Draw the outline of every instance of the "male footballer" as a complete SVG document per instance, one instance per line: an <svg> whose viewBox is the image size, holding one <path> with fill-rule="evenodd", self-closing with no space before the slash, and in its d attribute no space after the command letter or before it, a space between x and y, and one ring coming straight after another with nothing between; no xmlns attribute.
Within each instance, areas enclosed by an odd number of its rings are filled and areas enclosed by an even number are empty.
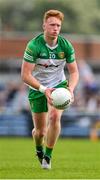
<svg viewBox="0 0 100 180"><path fill-rule="evenodd" d="M42 168L47 169L51 169L51 165L52 153L55 145L60 133L61 127L61 116L64 110L59 110L52 106L51 94L54 88L64 87L69 89L74 98L74 90L78 83L79 75L76 61L75 60L75 54L74 49L71 43L59 34L61 29L62 23L64 18L64 14L57 10L50 10L45 13L43 19L43 32L29 41L26 47L24 55L24 59L22 65L21 72L21 76L23 80L29 87L29 93L28 97L32 114L34 127L32 134L35 141L36 148L36 152L37 156ZM64 71L65 64L66 65L69 73L69 79L65 76ZM63 152L63 146L62 148L62 154Z"/></svg>

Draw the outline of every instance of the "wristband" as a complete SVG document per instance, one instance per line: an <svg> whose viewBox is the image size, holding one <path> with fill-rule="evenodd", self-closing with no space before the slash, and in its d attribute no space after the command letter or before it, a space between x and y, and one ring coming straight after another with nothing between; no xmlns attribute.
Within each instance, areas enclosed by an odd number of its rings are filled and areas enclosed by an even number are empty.
<svg viewBox="0 0 100 180"><path fill-rule="evenodd" d="M40 85L39 90L41 93L45 93L45 90L48 88L42 85Z"/></svg>

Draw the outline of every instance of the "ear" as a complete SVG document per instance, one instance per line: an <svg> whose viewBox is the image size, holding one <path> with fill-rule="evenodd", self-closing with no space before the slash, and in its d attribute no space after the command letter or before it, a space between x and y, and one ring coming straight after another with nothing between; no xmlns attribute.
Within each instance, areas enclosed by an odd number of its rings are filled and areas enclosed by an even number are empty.
<svg viewBox="0 0 100 180"><path fill-rule="evenodd" d="M45 30L45 26L44 22L42 26L43 30Z"/></svg>

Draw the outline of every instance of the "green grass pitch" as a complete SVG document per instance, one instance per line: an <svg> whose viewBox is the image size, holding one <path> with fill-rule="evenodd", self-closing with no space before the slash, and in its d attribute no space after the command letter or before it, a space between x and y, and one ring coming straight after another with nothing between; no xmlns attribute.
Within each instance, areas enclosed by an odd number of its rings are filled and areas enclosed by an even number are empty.
<svg viewBox="0 0 100 180"><path fill-rule="evenodd" d="M35 150L34 143L31 138L0 138L0 179L100 179L100 143L99 141L95 142L90 141L92 140L86 139L62 139L60 138L57 143L53 152L52 164L52 168L51 170L47 170L41 169L40 165L35 155Z"/></svg>

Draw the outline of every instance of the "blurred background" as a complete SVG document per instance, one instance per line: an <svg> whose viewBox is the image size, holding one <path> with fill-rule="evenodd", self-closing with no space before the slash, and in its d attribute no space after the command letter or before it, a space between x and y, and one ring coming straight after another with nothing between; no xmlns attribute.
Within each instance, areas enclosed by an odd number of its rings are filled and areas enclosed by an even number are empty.
<svg viewBox="0 0 100 180"><path fill-rule="evenodd" d="M62 28L61 34L70 41L73 45L75 49L76 54L76 58L80 74L80 79L77 87L75 93L75 100L72 106L67 110L63 114L61 122L62 126L61 137L73 137L90 138L93 140L99 139L100 117L100 0L83 0L85 1L77 0L20 0L0 0L0 136L31 136L32 122L28 100L27 98L28 90L21 80L20 74L23 55L27 42L31 39L36 35L42 32L42 20L44 12L50 9L57 9L62 11L65 15L65 19ZM67 76L67 69L64 70Z"/></svg>

